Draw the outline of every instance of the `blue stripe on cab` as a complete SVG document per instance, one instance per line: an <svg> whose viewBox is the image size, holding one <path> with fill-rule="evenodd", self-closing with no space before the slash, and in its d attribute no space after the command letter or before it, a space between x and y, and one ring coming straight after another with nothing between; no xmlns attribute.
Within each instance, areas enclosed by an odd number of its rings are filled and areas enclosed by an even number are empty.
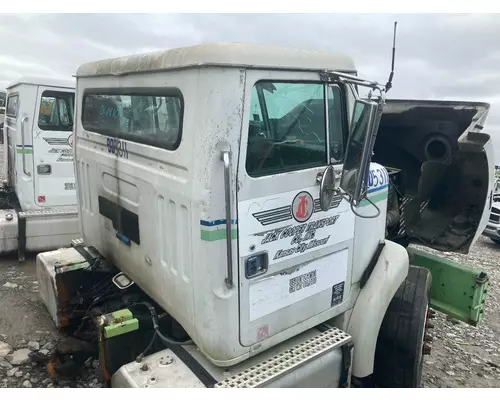
<svg viewBox="0 0 500 400"><path fill-rule="evenodd" d="M218 220L210 221L200 220L200 224L203 226L211 226L224 225L226 224L226 220L225 219L222 219ZM236 225L237 224L237 220L231 220L231 224L234 225Z"/></svg>

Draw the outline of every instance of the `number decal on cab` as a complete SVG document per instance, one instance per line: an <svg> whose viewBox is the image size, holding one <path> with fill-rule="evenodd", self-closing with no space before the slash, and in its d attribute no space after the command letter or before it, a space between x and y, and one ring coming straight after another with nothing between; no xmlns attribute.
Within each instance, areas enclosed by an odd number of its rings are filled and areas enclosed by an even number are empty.
<svg viewBox="0 0 500 400"><path fill-rule="evenodd" d="M368 187L373 188L380 186L382 186L388 184L389 178L388 171L384 168L379 168L375 169L371 169L369 172L368 181Z"/></svg>
<svg viewBox="0 0 500 400"><path fill-rule="evenodd" d="M128 155L127 142L116 138L112 138L108 137L107 140L107 146L108 152L116 155L120 157L128 159Z"/></svg>

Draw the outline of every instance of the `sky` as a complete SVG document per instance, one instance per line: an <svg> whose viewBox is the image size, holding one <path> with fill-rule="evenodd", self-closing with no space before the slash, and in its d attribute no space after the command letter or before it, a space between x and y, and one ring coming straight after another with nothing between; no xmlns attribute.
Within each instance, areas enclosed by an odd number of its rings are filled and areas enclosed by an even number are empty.
<svg viewBox="0 0 500 400"><path fill-rule="evenodd" d="M80 64L90 61L207 42L247 42L344 52L353 57L360 75L385 83L390 71L393 22L398 21L395 76L388 98L483 101L492 105L483 131L492 135L495 144L496 164L500 163L500 14L206 14L0 14L0 88L23 75L42 75L71 78Z"/></svg>

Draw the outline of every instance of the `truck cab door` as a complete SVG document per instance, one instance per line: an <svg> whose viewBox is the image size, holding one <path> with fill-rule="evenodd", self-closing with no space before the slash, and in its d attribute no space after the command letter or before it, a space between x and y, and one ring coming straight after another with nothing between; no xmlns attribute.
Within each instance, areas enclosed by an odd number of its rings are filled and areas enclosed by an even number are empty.
<svg viewBox="0 0 500 400"><path fill-rule="evenodd" d="M242 137L238 167L238 187L237 192L240 314L240 340L242 345L249 346L288 329L310 326L344 311L350 293L355 219L349 202L335 191L330 190L328 201L324 202L319 187L330 188L339 186L346 152L349 127L347 111L348 92L343 85L325 85L314 74L304 73L303 79L298 73L271 72L247 71ZM310 82L313 74L318 82ZM326 186L320 182L329 180Z"/></svg>
<svg viewBox="0 0 500 400"><path fill-rule="evenodd" d="M46 87L40 86L38 90L37 104L33 124L33 152L34 174L34 189L35 203L41 207L47 207L68 206L77 204L73 158L72 140L73 136L74 100L74 90L70 89Z"/></svg>

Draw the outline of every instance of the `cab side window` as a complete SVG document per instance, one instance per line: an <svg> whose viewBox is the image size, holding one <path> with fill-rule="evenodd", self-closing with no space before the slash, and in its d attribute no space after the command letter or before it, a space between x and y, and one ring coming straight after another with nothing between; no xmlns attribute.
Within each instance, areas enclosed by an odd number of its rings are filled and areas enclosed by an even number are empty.
<svg viewBox="0 0 500 400"><path fill-rule="evenodd" d="M137 94L124 92L111 93L107 92L96 92L86 93L83 100L82 126L86 130L117 138L129 140L133 142L149 145L169 150L174 150L178 148L181 140L183 104L181 94L176 90L170 90L169 93L162 94L142 92Z"/></svg>
<svg viewBox="0 0 500 400"><path fill-rule="evenodd" d="M7 100L6 115L6 116L11 117L17 117L19 96L17 94L13 95L10 95Z"/></svg>

